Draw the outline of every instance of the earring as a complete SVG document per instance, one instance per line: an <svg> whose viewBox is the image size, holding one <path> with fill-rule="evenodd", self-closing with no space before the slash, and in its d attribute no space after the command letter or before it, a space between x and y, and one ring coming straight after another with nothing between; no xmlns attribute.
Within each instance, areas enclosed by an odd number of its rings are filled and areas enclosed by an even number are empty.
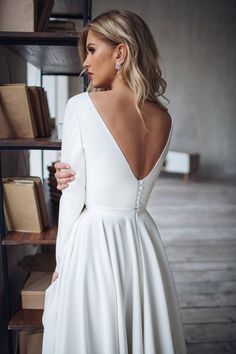
<svg viewBox="0 0 236 354"><path fill-rule="evenodd" d="M119 71L121 68L121 64L120 63L116 63L115 66L115 68Z"/></svg>

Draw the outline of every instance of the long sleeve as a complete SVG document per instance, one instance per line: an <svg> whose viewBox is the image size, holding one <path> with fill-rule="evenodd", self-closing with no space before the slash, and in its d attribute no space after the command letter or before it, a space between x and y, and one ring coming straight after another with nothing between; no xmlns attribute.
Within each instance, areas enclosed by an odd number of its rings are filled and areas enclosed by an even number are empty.
<svg viewBox="0 0 236 354"><path fill-rule="evenodd" d="M56 242L56 266L55 271L60 273L61 259L65 245L71 235L72 229L82 210L85 203L85 181L86 177L85 164L85 157L82 142L82 137L78 117L72 106L71 98L67 103L64 116L62 138L61 161L69 164L72 170L76 171L75 180L71 181L66 189L62 191L62 195L60 201L59 209L58 230Z"/></svg>

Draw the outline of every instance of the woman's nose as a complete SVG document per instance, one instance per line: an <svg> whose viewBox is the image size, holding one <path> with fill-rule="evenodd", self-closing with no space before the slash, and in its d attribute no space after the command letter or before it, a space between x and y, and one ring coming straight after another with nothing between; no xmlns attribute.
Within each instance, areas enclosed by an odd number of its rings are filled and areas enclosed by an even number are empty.
<svg viewBox="0 0 236 354"><path fill-rule="evenodd" d="M83 63L83 67L87 69L89 67L89 63L87 62L87 58Z"/></svg>

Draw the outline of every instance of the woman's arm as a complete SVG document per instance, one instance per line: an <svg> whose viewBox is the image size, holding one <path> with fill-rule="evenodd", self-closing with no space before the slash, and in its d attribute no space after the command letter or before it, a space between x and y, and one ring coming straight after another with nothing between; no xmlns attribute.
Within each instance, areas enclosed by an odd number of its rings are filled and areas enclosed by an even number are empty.
<svg viewBox="0 0 236 354"><path fill-rule="evenodd" d="M61 195L59 209L58 230L56 242L56 267L55 272L60 274L60 270L62 257L66 245L72 233L73 227L81 212L84 206L85 200L85 158L79 121L78 113L74 109L73 102L70 98L66 106L63 124L63 126L61 156L61 162L70 166L72 170L76 173L73 180L68 187L63 190Z"/></svg>

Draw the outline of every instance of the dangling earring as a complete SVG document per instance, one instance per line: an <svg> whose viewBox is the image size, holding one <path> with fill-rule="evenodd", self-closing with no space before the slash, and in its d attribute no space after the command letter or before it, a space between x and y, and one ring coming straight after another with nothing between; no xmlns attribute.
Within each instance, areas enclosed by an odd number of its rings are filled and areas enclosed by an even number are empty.
<svg viewBox="0 0 236 354"><path fill-rule="evenodd" d="M121 64L117 63L115 64L115 68L119 71L121 68Z"/></svg>

